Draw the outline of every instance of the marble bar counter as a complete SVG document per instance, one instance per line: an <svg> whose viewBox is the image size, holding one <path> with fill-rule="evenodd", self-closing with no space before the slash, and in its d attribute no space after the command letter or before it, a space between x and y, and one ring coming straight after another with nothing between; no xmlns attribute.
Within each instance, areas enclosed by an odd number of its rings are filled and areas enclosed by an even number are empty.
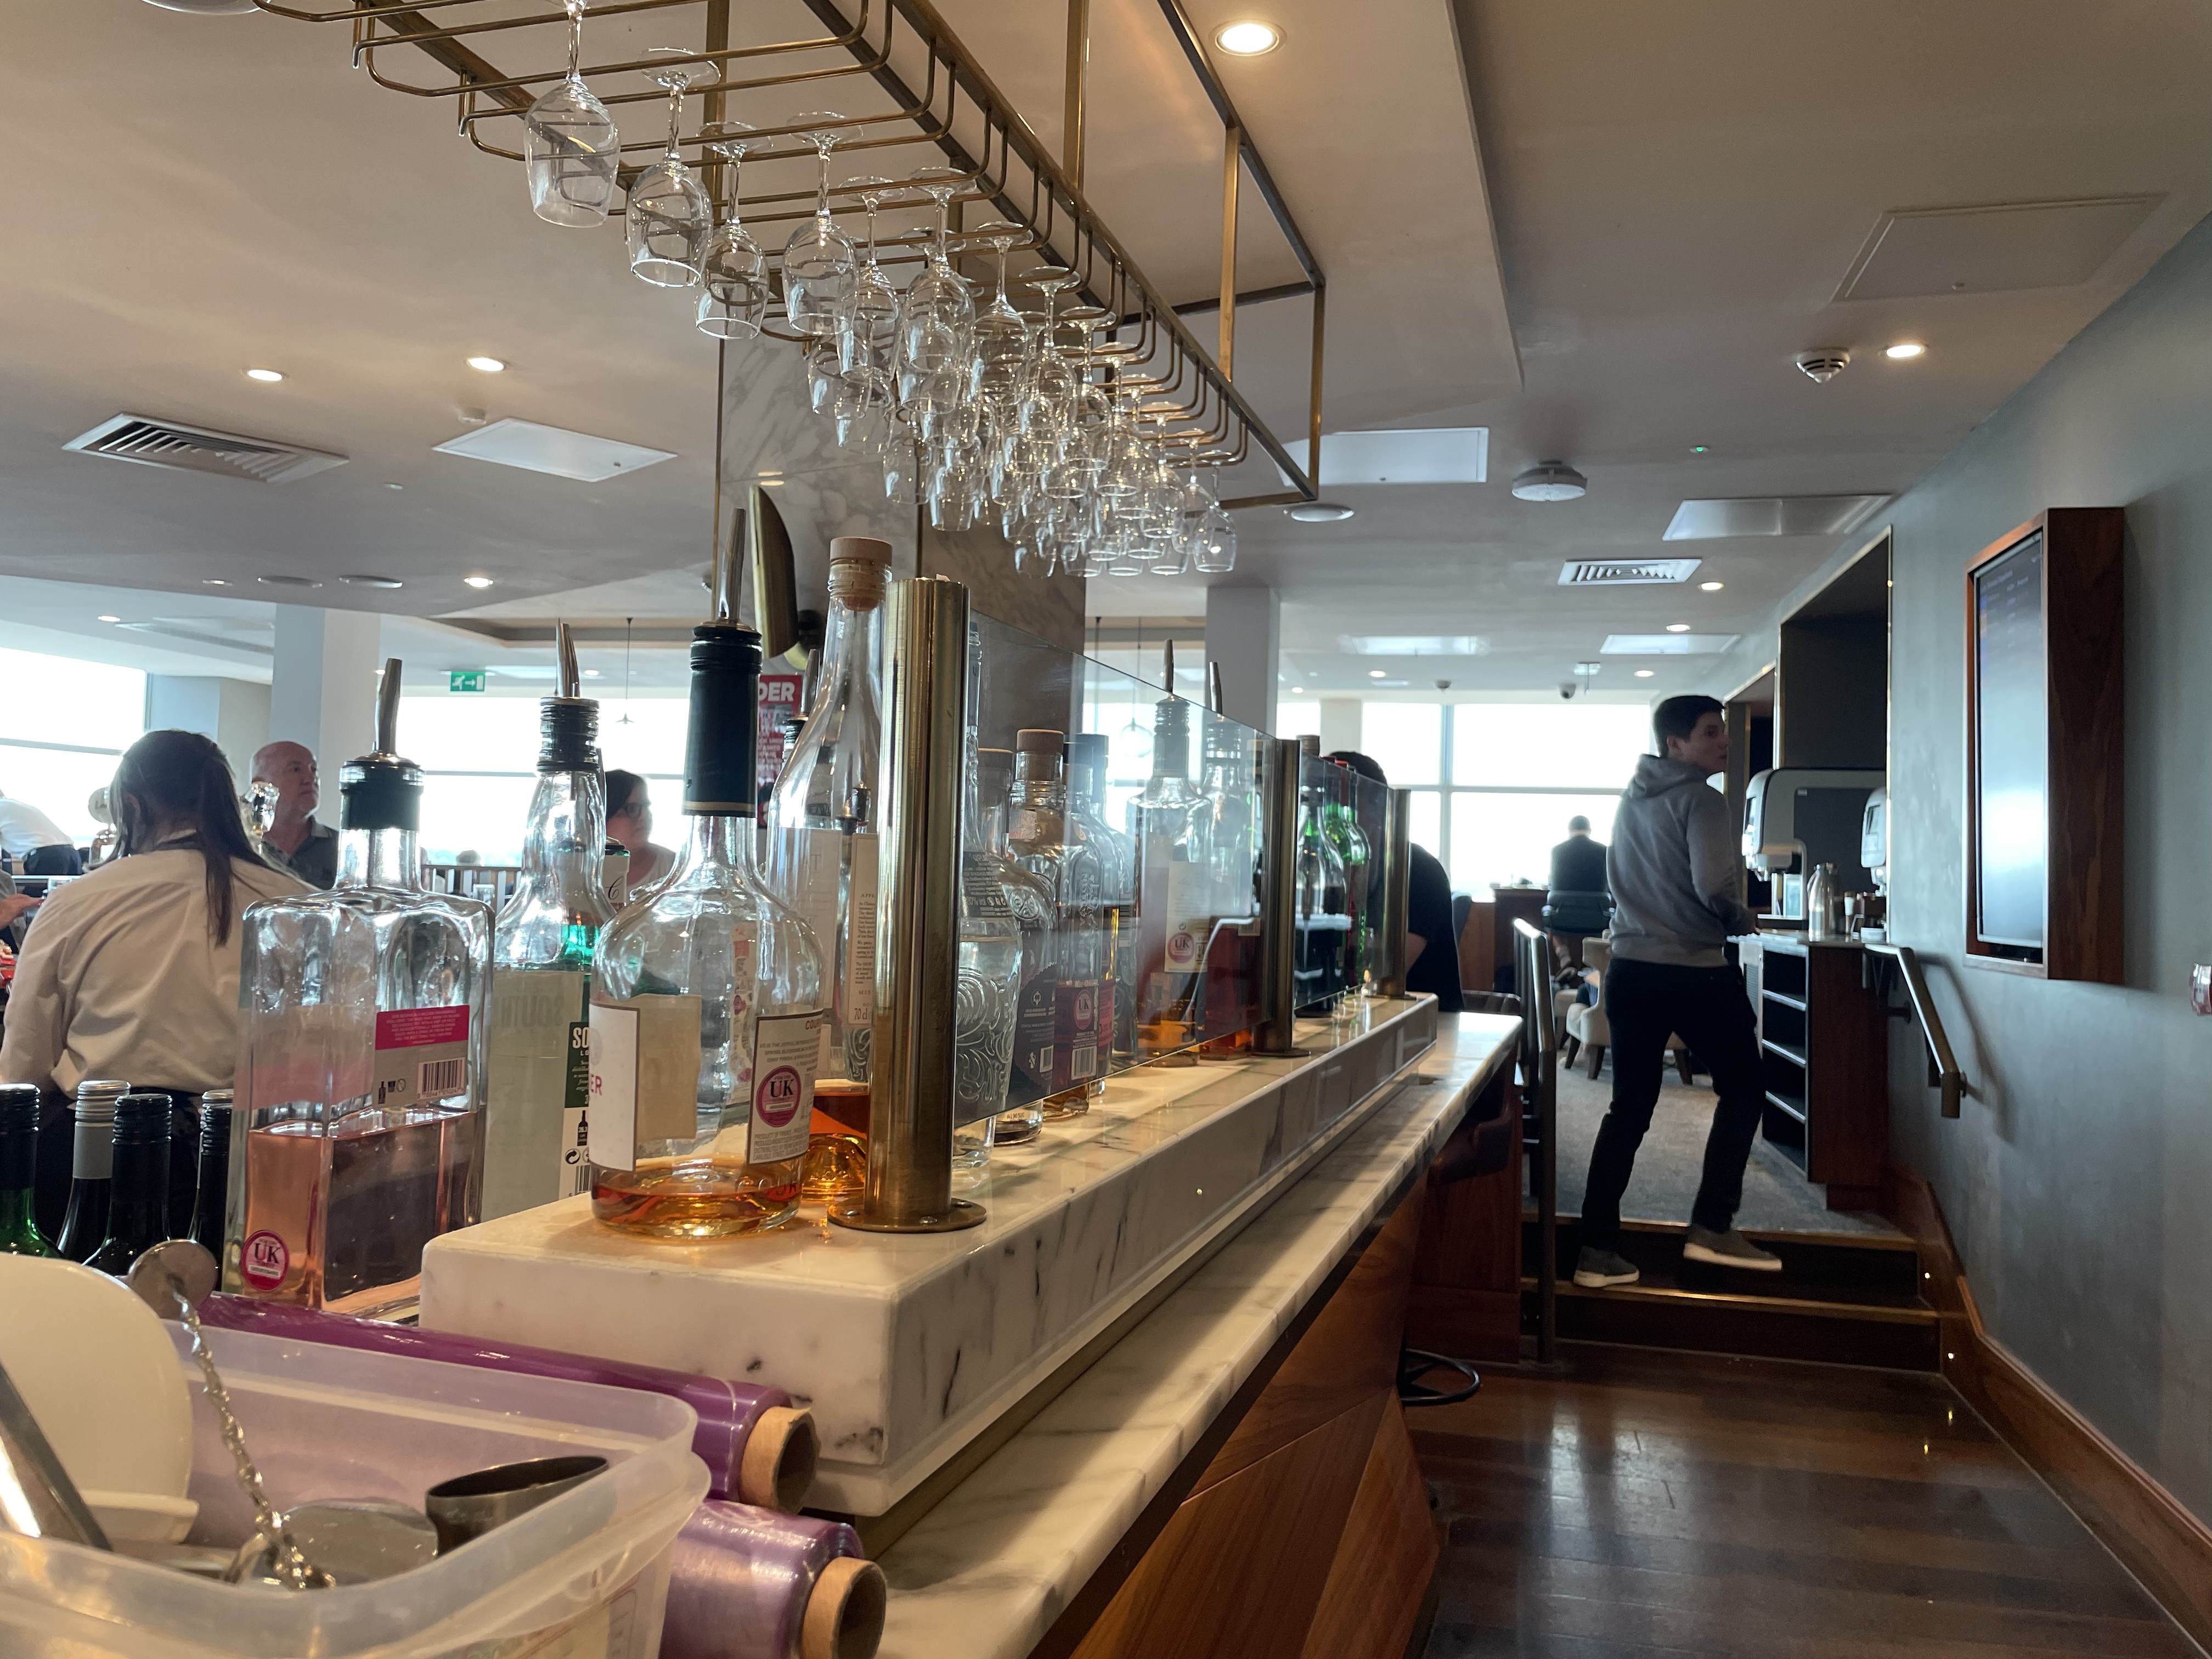
<svg viewBox="0 0 2212 1659"><path fill-rule="evenodd" d="M1054 1626L1130 1530L1289 1331L1334 1287L1340 1263L1415 1188L1472 1101L1510 1066L1522 1022L1510 1017L1469 1014L1441 1018L1436 1044L1334 1147L884 1551L879 1559L893 1589L880 1659L1022 1659L1053 1632L1062 1651L1072 1638ZM1121 1651L1094 1632L1078 1651ZM1188 1535L1162 1544L1193 1547Z"/></svg>
<svg viewBox="0 0 2212 1659"><path fill-rule="evenodd" d="M862 1516L883 1516L1225 1237L1235 1232L1392 1099L1391 1082L1431 1046L1438 1024L1433 998L1363 1002L1351 1021L1299 1023L1304 1058L1144 1066L1112 1077L1089 1115L1050 1124L1036 1143L1000 1151L969 1196L989 1212L982 1226L952 1235L893 1236L836 1229L814 1213L769 1236L693 1243L627 1237L595 1224L580 1196L437 1238L424 1253L421 1311L423 1327L778 1386L812 1409L823 1450L811 1505Z"/></svg>

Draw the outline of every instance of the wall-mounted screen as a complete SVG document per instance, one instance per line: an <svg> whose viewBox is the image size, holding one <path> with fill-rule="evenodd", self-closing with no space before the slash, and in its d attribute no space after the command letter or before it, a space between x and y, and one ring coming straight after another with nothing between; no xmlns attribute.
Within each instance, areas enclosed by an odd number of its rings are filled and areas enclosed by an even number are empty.
<svg viewBox="0 0 2212 1659"><path fill-rule="evenodd" d="M1971 572L1973 637L1973 773L1978 811L1974 814L1977 938L1982 945L2040 951L2045 944L2047 919L2049 750L2043 532L2039 530Z"/></svg>

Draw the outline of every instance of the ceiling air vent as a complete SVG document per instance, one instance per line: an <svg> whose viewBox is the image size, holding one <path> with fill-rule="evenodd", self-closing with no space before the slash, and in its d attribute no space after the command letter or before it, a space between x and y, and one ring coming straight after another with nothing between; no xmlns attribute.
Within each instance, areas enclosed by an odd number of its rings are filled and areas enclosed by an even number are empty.
<svg viewBox="0 0 2212 1659"><path fill-rule="evenodd" d="M1701 562L1696 558L1628 561L1576 561L1565 563L1558 583L1562 586L1579 586L1677 583L1686 580Z"/></svg>
<svg viewBox="0 0 2212 1659"><path fill-rule="evenodd" d="M343 464L348 458L270 440L256 439L129 414L120 414L64 445L66 449L167 468L199 471L272 484L287 483Z"/></svg>

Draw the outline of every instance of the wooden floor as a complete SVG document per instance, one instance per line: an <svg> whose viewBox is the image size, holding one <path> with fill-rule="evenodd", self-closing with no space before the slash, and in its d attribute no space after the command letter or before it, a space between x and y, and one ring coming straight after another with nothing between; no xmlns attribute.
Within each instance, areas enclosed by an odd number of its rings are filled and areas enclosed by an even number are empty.
<svg viewBox="0 0 2212 1659"><path fill-rule="evenodd" d="M2199 1651L2055 1498L1938 1377L1908 1373L1565 1344L1572 1350L1562 1380L1496 1372L1471 1401L1408 1413L1420 1462L1449 1534L1427 1659L1650 1659L1692 1653L1740 1659L1998 1659L2006 1655L2196 1656Z"/></svg>

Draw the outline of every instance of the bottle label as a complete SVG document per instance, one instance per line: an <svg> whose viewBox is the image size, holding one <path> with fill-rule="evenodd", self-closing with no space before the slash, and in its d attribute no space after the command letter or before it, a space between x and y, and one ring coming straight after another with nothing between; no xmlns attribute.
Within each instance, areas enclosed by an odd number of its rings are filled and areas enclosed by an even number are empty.
<svg viewBox="0 0 2212 1659"><path fill-rule="evenodd" d="M1206 908L1209 870L1202 864L1176 860L1167 865L1167 930L1164 951L1165 966L1170 972L1194 973L1201 968L1213 921Z"/></svg>
<svg viewBox="0 0 2212 1659"><path fill-rule="evenodd" d="M264 1230L253 1232L242 1243L240 1271L248 1285L261 1290L272 1290L281 1285L290 1268L290 1252L283 1239L275 1232Z"/></svg>
<svg viewBox="0 0 2212 1659"><path fill-rule="evenodd" d="M112 1180L113 1127L112 1115L94 1122L79 1117L73 1125L71 1180Z"/></svg>
<svg viewBox="0 0 2212 1659"><path fill-rule="evenodd" d="M634 1170L642 1147L677 1140L688 1146L697 1138L702 1001L696 995L656 995L591 1005L588 1031L589 1102L586 1121L590 1162L604 1167Z"/></svg>
<svg viewBox="0 0 2212 1659"><path fill-rule="evenodd" d="M843 838L848 844L849 861L847 872L846 933L842 971L837 988L841 1023L847 1025L866 1025L873 1020L878 882L878 838L874 833L858 833Z"/></svg>
<svg viewBox="0 0 2212 1659"><path fill-rule="evenodd" d="M1014 1091L1027 1100L1053 1091L1057 1021L1056 1001L1057 974L1048 966L1027 978L1021 988L1015 1026L1014 1071L1026 1089Z"/></svg>
<svg viewBox="0 0 2212 1659"><path fill-rule="evenodd" d="M1099 981L1062 981L1056 987L1054 1066L1052 1087L1056 1091L1104 1073L1102 1050L1103 998Z"/></svg>
<svg viewBox="0 0 2212 1659"><path fill-rule="evenodd" d="M802 1014L760 1017L756 1023L752 1073L752 1105L745 1157L747 1164L760 1164L801 1158L805 1153L811 1135L814 1086L826 1012L817 1011Z"/></svg>
<svg viewBox="0 0 2212 1659"><path fill-rule="evenodd" d="M375 1018L372 1088L374 1103L380 1108L398 1109L467 1094L471 1085L469 1059L470 1010L465 1005L380 1012Z"/></svg>
<svg viewBox="0 0 2212 1659"><path fill-rule="evenodd" d="M581 969L494 969L486 1082L484 1212L487 1219L589 1190L584 1136L589 1092L588 1010L589 974Z"/></svg>
<svg viewBox="0 0 2212 1659"><path fill-rule="evenodd" d="M589 1192L591 1185L588 1150L588 1108L591 1085L590 1033L588 1019L580 1019L568 1024L568 1048L563 1091L563 1103L557 1194L563 1198Z"/></svg>
<svg viewBox="0 0 2212 1659"><path fill-rule="evenodd" d="M838 898L845 836L836 829L810 828L796 831L792 887L787 898L811 930L826 969L834 971L836 963Z"/></svg>
<svg viewBox="0 0 2212 1659"><path fill-rule="evenodd" d="M991 859L980 852L963 853L963 881L966 908L973 914L987 917L1011 919L1013 915Z"/></svg>

